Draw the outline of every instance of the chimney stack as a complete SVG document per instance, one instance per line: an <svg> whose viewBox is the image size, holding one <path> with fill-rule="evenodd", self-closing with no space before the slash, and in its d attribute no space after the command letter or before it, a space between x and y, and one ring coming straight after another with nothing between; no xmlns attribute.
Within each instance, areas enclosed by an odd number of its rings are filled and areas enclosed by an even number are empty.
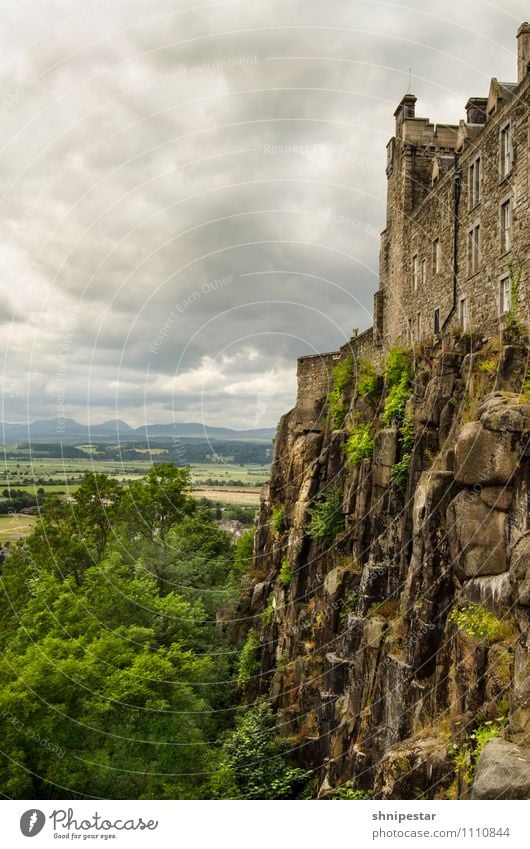
<svg viewBox="0 0 530 849"><path fill-rule="evenodd" d="M528 22L523 22L518 30L517 36L518 54L518 84L527 76L530 60L530 26Z"/></svg>
<svg viewBox="0 0 530 849"><path fill-rule="evenodd" d="M485 124L486 120L486 111L488 99L479 97L470 97L465 107L467 115L467 124Z"/></svg>
<svg viewBox="0 0 530 849"><path fill-rule="evenodd" d="M404 120L408 118L415 118L415 106L417 99L413 94L405 94L395 111L394 116L396 120L396 125L395 134L398 139L401 135L401 130Z"/></svg>

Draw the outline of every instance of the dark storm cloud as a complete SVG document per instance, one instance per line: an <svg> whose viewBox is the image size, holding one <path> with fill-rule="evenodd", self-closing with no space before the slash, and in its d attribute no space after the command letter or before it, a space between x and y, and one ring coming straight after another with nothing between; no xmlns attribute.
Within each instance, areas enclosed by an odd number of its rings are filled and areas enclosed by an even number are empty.
<svg viewBox="0 0 530 849"><path fill-rule="evenodd" d="M2 49L0 191L3 220L3 292L0 319L17 321L9 335L4 384L5 418L53 416L63 395L68 415L95 422L117 415L132 422L195 419L244 427L270 425L293 402L295 356L334 348L348 338L352 328L369 326L373 292L377 287L378 234L385 224L385 145L392 132L392 112L409 84L409 70L420 113L441 121L458 122L468 95L487 93L489 77L514 78L515 28L526 16L523 2L511 1L502 10L486 2L379 2L375 0L198 2L107 0L3 4L0 20Z"/></svg>

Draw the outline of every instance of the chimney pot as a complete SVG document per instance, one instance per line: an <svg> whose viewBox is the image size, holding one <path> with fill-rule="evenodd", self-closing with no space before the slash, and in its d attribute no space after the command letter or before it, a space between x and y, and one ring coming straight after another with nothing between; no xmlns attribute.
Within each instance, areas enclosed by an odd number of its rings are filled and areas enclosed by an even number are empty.
<svg viewBox="0 0 530 849"><path fill-rule="evenodd" d="M530 61L530 26L528 22L524 22L519 27L517 35L518 61L518 83L522 82L528 73Z"/></svg>

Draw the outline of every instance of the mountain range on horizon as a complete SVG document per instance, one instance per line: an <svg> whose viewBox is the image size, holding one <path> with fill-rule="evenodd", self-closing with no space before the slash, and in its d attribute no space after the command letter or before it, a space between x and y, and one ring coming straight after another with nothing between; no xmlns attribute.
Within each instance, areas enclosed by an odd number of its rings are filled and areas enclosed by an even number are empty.
<svg viewBox="0 0 530 849"><path fill-rule="evenodd" d="M45 419L24 424L1 422L1 441L5 446L20 442L82 444L109 442L134 442L152 439L168 441L176 439L210 439L232 441L250 441L269 442L275 435L275 428L263 428L239 430L231 428L210 426L195 422L176 422L168 424L159 424L143 425L135 428L119 419L92 425L84 425L71 418Z"/></svg>

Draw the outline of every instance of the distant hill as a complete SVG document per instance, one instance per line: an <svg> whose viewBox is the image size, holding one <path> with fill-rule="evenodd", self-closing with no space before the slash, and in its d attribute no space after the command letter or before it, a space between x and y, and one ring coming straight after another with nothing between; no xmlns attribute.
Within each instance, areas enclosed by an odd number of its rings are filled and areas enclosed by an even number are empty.
<svg viewBox="0 0 530 849"><path fill-rule="evenodd" d="M1 423L0 443L11 445L19 442L76 444L117 442L126 443L152 439L171 441L175 439L208 439L236 441L270 442L275 434L275 428L265 428L242 430L219 427L212 427L197 423L152 424L135 428L120 420L108 421L100 424L85 426L72 419L50 420L40 420L27 424Z"/></svg>

